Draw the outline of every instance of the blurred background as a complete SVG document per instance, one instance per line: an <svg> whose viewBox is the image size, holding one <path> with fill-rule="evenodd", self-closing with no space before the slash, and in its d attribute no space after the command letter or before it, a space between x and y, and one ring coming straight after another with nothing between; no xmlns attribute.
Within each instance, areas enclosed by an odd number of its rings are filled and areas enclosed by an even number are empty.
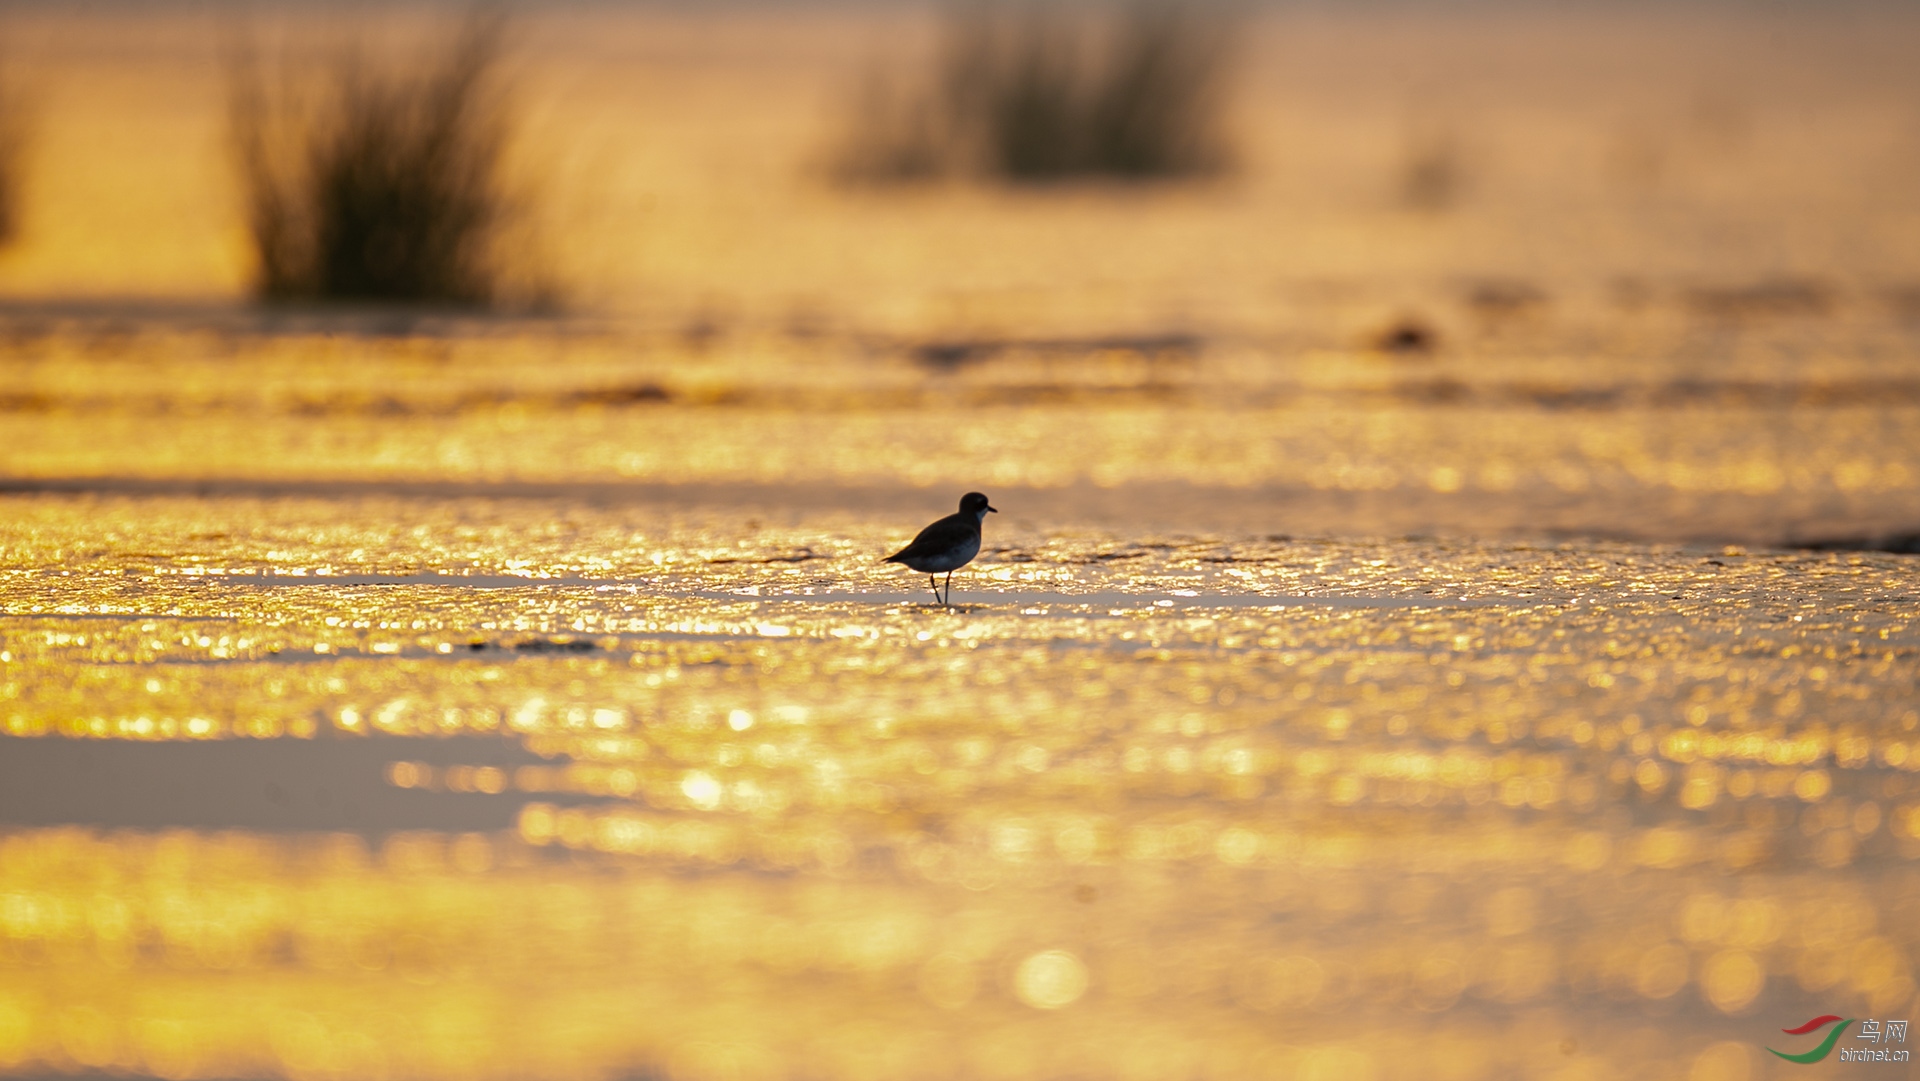
<svg viewBox="0 0 1920 1081"><path fill-rule="evenodd" d="M996 484L1079 491L1075 513L1114 516L1113 485L1158 482L1169 521L1266 526L1276 498L1311 509L1291 530L1563 532L1617 537L1886 545L1912 531L1916 476L1900 454L1920 391L1910 364L1919 290L1912 17L1899 5L1594 5L792 7L545 6L481 13L442 7L22 7L8 14L5 295L20 437L1 452L10 476L50 478L161 473L715 483L880 488ZM922 425L888 458L787 438L777 454L729 458L741 432L796 421L750 408L805 399L886 423L890 407L992 406L1023 418L969 444L962 424ZM406 333L481 317L424 350L338 348L356 334ZM514 398L535 427L504 454L493 411L454 405ZM125 420L123 440L43 418L79 402ZM660 404L748 405L673 417L673 466L658 464ZM1241 500L1182 496L1195 486L1266 493L1249 518ZM208 360L207 334L247 363ZM1080 404L1127 411L1085 424ZM377 400L393 423L362 425Z"/></svg>
<svg viewBox="0 0 1920 1081"><path fill-rule="evenodd" d="M10 4L0 22L0 1075L236 1079L1381 1078L1915 1076L1910 1063L1786 1062L1822 1037L1780 1033L1817 1016L1904 1023L1916 1009L1920 472L1920 15L1904 3L848 3ZM957 613L924 612L917 583L871 565L970 489L1001 506Z"/></svg>
<svg viewBox="0 0 1920 1081"><path fill-rule="evenodd" d="M1421 289L1499 282L1555 307L1622 303L1635 284L1646 301L1792 280L1863 308L1901 306L1914 273L1911 30L1901 6L1434 4L1247 8L1027 8L531 6L506 14L511 32L480 46L496 54L475 122L503 124L505 189L530 236L508 262L537 257L573 308L679 316L705 308L736 322L778 325L800 316L854 329L985 332L1021 301L1058 318L1268 335L1297 325L1294 308L1378 306L1439 302ZM444 67L458 42L465 10L420 4L378 14L315 6L22 7L9 13L10 244L3 279L11 297L235 299L257 278L232 106L241 75L325 99L347 52L362 53L359 69ZM1061 161L988 161L979 117L998 110L1004 130L1076 124L1061 108L1165 145L1162 157L1069 150ZM1127 34L1164 43L1165 56L1128 54ZM1089 101L1144 96L1162 109Z"/></svg>

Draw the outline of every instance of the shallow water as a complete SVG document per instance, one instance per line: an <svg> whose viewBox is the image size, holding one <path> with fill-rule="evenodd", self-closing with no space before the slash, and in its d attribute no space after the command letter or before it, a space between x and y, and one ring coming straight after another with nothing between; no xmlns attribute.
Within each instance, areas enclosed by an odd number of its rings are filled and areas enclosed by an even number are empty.
<svg viewBox="0 0 1920 1081"><path fill-rule="evenodd" d="M1920 568L1902 557L1635 545L1157 537L990 521L989 554L957 578L954 609L934 607L907 574L873 561L905 532L895 519L840 512L777 527L724 513L465 499L340 501L39 496L7 500L0 681L7 783L0 1050L13 1069L123 1069L165 1076L832 1076L1508 1076L1547 1064L1577 1076L1757 1076L1775 1029L1835 1008L1906 1017L1920 920L1920 707L1913 698ZM184 741L225 749L221 756L141 758ZM26 827L36 806L70 825Z"/></svg>

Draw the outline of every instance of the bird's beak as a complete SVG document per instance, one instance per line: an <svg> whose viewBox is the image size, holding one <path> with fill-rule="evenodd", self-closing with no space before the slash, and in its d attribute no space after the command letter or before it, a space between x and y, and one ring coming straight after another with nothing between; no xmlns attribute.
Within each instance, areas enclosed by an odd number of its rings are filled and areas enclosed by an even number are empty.
<svg viewBox="0 0 1920 1081"><path fill-rule="evenodd" d="M986 508L988 512L998 513L998 510L990 505Z"/></svg>

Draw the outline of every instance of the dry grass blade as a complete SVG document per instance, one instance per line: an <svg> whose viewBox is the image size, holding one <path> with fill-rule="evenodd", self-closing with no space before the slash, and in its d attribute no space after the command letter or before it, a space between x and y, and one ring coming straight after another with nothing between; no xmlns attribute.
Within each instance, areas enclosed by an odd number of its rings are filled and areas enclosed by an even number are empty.
<svg viewBox="0 0 1920 1081"><path fill-rule="evenodd" d="M509 209L501 178L507 126L495 74L502 52L504 21L493 15L469 17L442 61L413 77L375 70L356 52L337 58L317 108L303 108L293 90L269 94L250 60L235 65L234 126L249 202L249 220L259 265L258 292L268 300L357 300L485 305L494 300L498 281L496 242Z"/></svg>

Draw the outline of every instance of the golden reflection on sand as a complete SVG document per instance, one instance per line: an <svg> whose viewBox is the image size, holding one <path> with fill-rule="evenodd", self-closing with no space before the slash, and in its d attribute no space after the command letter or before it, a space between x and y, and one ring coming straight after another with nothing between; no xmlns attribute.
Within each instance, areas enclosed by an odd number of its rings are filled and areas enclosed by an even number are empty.
<svg viewBox="0 0 1920 1081"><path fill-rule="evenodd" d="M173 1078L526 1075L1055 1077L1068 1073L1396 1077L1443 1047L1448 1077L1497 1076L1541 1059L1592 1075L1745 1062L1773 1019L1835 1001L1877 1016L1910 1012L1920 876L1920 712L1911 700L1913 567L1899 557L1411 542L1188 541L1140 546L1011 523L947 612L917 602L864 554L889 550L883 522L756 530L752 552L817 552L799 563L737 561L742 523L653 511L568 509L568 540L541 554L542 504L360 504L45 497L19 501L8 551L74 553L61 571L16 561L6 580L0 719L16 750L60 740L332 745L346 739L385 749L375 785L427 799L490 799L511 810L508 830L264 833L63 827L15 830L0 845L0 1063L11 1069L113 1069ZM484 585L318 583L378 568L444 567L450 542ZM515 743L532 757L501 766L432 750L454 737ZM1281 608L1208 607L1228 594L1275 594ZM220 565L195 557L187 532L217 536ZM1115 603L1134 594L1180 598L1179 608ZM246 553L272 554L277 577L261 578Z"/></svg>

